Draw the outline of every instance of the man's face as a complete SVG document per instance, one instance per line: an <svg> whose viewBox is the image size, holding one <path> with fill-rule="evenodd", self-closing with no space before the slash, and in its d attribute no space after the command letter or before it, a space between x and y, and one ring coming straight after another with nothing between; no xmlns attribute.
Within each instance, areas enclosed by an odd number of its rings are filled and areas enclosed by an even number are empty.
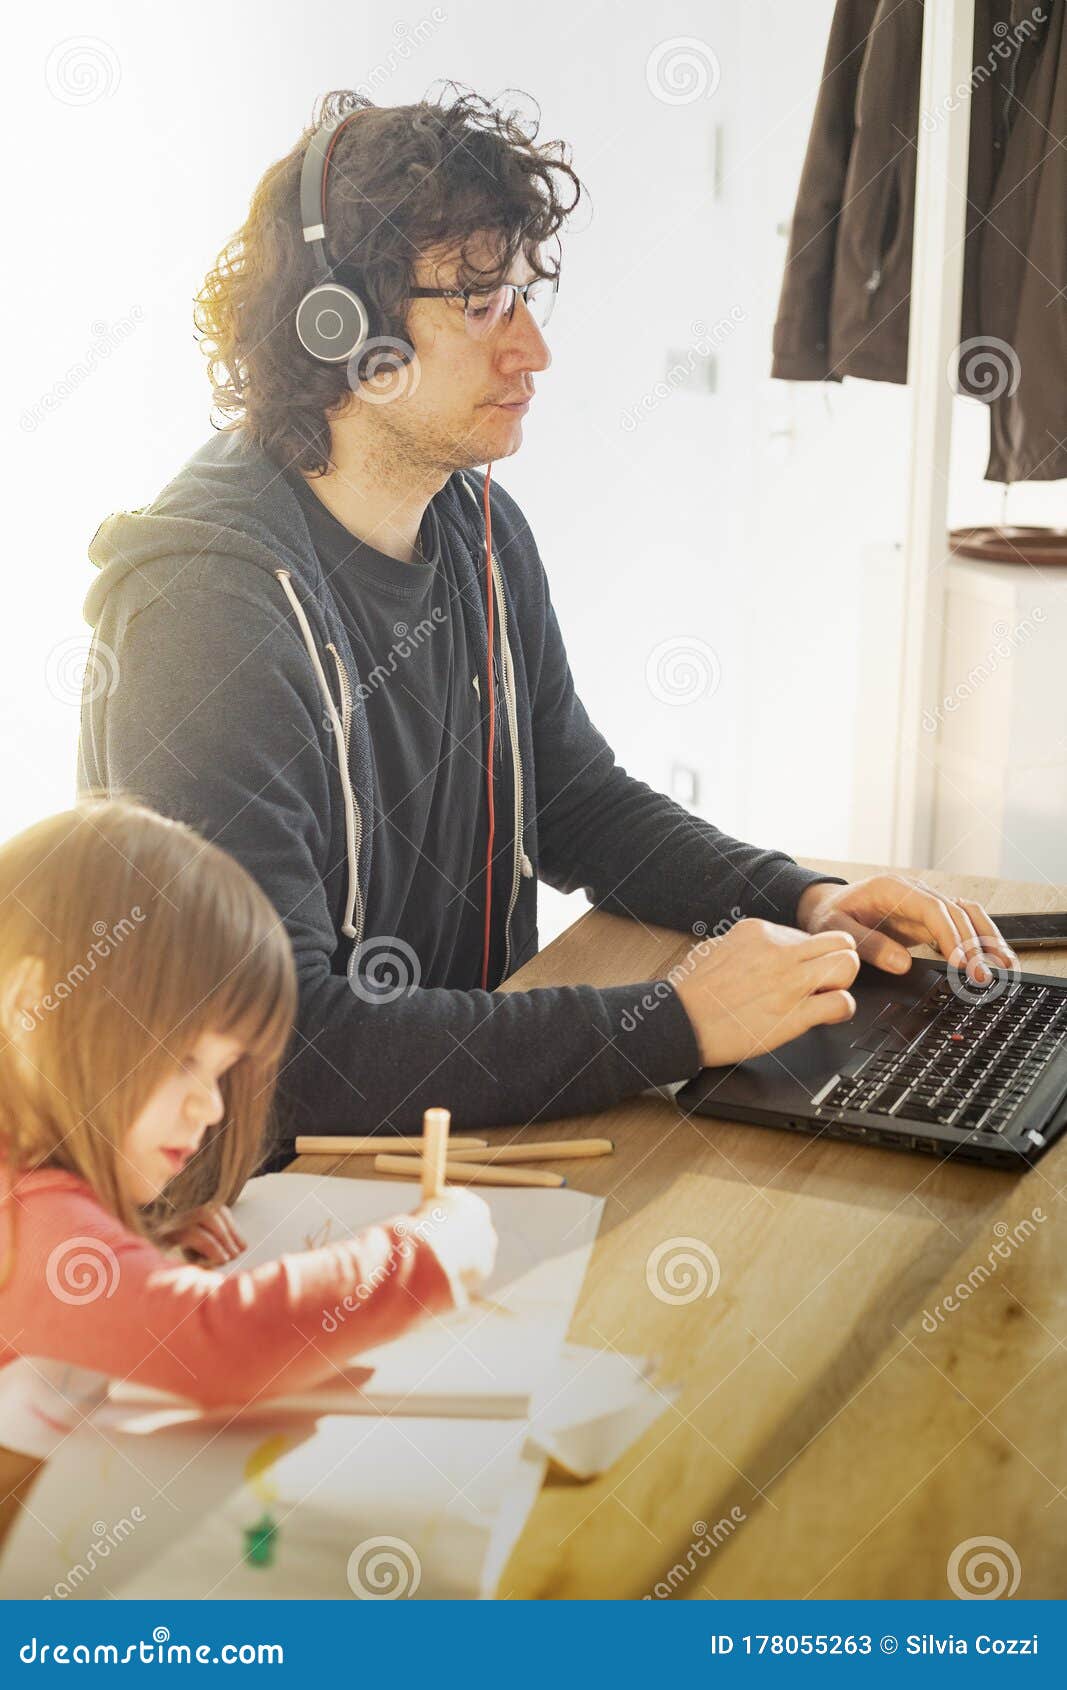
<svg viewBox="0 0 1067 1690"><path fill-rule="evenodd" d="M416 361L397 375L391 389L388 377L368 385L368 410L373 425L387 437L389 444L409 459L449 473L504 458L516 452L522 443L522 421L534 392L533 373L547 368L552 360L545 339L522 299L517 297L511 319L499 320L484 339L473 338L467 327L462 299L420 299L410 301L407 330ZM458 261L455 256L419 260L413 284L417 286L449 288L457 284ZM537 274L520 254L505 279L521 284ZM474 258L491 275L490 249L474 247Z"/></svg>

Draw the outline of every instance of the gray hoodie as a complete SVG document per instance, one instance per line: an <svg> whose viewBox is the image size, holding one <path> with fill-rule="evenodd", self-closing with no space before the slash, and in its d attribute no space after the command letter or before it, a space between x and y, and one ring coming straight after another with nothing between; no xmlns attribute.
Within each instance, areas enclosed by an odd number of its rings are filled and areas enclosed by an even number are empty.
<svg viewBox="0 0 1067 1690"><path fill-rule="evenodd" d="M310 539L301 504L276 464L236 429L213 434L147 508L108 516L91 542L90 556L99 571L84 605L102 660L87 667L109 685L86 684L79 754L79 791L135 794L158 810L188 822L232 853L265 888L290 934L299 981L299 1015L279 1088L276 1161L286 1155L295 1132L412 1132L427 1106L445 1104L465 1128L549 1119L597 1109L645 1087L686 1078L701 1066L692 1026L673 988L650 981L615 987L574 986L505 993L447 985L374 988L375 911L370 897L372 853L390 847L377 805L375 760L361 684L343 616ZM744 913L792 923L801 890L817 878L780 851L763 851L730 838L625 773L577 697L537 547L515 500L496 484L491 493L498 668L505 679L506 746L497 805L497 846L511 866L504 975L537 952L536 878L567 892L582 887L599 908L685 931L714 929ZM470 574L458 597L471 643L488 652L479 560L484 558L483 514L474 476L455 471L435 498L435 513Z"/></svg>

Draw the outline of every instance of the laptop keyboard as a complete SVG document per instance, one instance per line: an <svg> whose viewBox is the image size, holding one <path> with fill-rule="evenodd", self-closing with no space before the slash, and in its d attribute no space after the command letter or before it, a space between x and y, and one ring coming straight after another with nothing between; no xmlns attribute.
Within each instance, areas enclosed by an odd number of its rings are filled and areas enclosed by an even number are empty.
<svg viewBox="0 0 1067 1690"><path fill-rule="evenodd" d="M811 1100L823 1109L860 1111L959 1129L964 1132L1002 1132L1067 1038L1067 991L1018 981L991 1001L961 1002L945 978L937 982L918 1005L907 1010L895 1005L885 1024L886 1038L857 1074L839 1076Z"/></svg>

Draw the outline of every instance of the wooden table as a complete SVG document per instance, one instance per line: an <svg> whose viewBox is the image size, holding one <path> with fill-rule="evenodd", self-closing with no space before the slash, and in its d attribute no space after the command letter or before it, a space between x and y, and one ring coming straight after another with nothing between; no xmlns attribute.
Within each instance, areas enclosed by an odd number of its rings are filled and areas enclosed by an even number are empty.
<svg viewBox="0 0 1067 1690"><path fill-rule="evenodd" d="M566 1136L613 1136L615 1156L563 1168L573 1185L606 1198L600 1233L571 1334L576 1342L659 1358L658 1381L679 1383L682 1394L622 1460L596 1482L548 1481L502 1578L499 1595L509 1598L867 1596L949 1597L947 1558L966 1538L1004 1538L1021 1562L1020 1596L1067 1595L1067 1429L1067 1215L1060 1189L1067 1184L1067 1137L1025 1176L927 1157L707 1120L683 1122L668 1099L652 1093L566 1124ZM508 981L508 989L585 981L603 985L666 975L692 940L605 915L590 913ZM653 1250L675 1239L695 1240L718 1261L718 1287L688 1302L663 1301L650 1290L645 1267ZM979 898L994 910L1067 907L1067 890L927 873L929 883ZM929 1335L921 1319L1005 1237L1011 1257ZM305 1156L295 1168L365 1174L366 1163ZM1067 952L1030 954L1035 971L1067 973ZM559 1124L505 1134L531 1143L560 1135ZM1016 1228L1037 1206L1046 1217L1016 1246ZM818 863L851 879L871 871L865 865Z"/></svg>
<svg viewBox="0 0 1067 1690"><path fill-rule="evenodd" d="M566 1124L566 1136L613 1136L615 1156L565 1167L571 1184L606 1198L600 1233L571 1334L576 1342L658 1358L657 1380L679 1384L680 1396L620 1462L592 1484L548 1481L500 1582L501 1597L948 1596L947 1557L967 1538L1004 1538L1021 1565L1020 1597L1065 1595L1067 1436L1063 1406L1067 1379L1067 1137L1026 1175L740 1125L681 1119L668 1098L652 1093ZM601 985L664 976L692 942L684 936L590 913L512 978L506 989L586 981ZM648 1258L677 1239L714 1265L712 1294L673 1301L649 1287ZM992 909L1067 907L1067 890L928 873L926 880L981 899ZM930 1312L1006 1239L1011 1248L953 1313ZM366 1158L301 1157L294 1169L367 1176ZM1031 968L1067 974L1067 952L1035 954ZM530 1142L560 1136L559 1123L500 1134ZM0 1490L6 1491L23 1468L0 1460ZM817 864L856 879L867 866Z"/></svg>

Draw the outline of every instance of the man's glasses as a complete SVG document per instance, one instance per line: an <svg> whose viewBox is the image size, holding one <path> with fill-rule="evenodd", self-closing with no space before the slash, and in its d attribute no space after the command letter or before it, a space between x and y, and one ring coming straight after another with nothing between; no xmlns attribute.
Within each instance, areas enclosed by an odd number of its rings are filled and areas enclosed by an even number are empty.
<svg viewBox="0 0 1067 1690"><path fill-rule="evenodd" d="M533 278L525 284L501 284L488 292L466 289L413 288L410 293L411 298L432 298L461 299L464 303L464 316L468 334L474 339L485 339L499 324L511 321L517 297L521 297L538 327L544 328L550 319L558 290L559 275L558 270L553 276Z"/></svg>

